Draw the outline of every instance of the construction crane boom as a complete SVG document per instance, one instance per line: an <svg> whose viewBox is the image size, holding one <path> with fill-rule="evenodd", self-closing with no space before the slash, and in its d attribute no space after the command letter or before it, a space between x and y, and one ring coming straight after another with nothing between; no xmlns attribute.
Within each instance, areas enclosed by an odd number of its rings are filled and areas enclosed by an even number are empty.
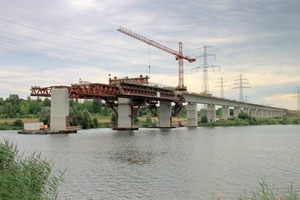
<svg viewBox="0 0 300 200"><path fill-rule="evenodd" d="M183 73L183 58L191 63L197 60L195 59L197 58L192 58L185 56L183 56L182 47L182 42L179 42L179 52L176 51L172 49L158 43L145 37L131 31L122 27L119 28L118 31L127 35L143 42L147 44L155 47L176 56L176 60L178 60L179 66L178 64L179 72L179 81L178 88L176 89L182 90L186 90L186 87L184 86Z"/></svg>

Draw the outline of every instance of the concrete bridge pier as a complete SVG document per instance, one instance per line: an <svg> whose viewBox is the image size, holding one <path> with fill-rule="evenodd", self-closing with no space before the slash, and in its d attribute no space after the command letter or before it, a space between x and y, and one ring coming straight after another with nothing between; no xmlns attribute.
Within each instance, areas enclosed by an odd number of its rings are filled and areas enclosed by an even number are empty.
<svg viewBox="0 0 300 200"><path fill-rule="evenodd" d="M264 111L262 109L258 109L257 112L257 118L263 118L264 116Z"/></svg>
<svg viewBox="0 0 300 200"><path fill-rule="evenodd" d="M243 111L245 113L249 115L250 115L250 108L244 108Z"/></svg>
<svg viewBox="0 0 300 200"><path fill-rule="evenodd" d="M241 112L240 107L234 107L233 114L234 117L238 117L238 116L240 113Z"/></svg>
<svg viewBox="0 0 300 200"><path fill-rule="evenodd" d="M131 99L127 98L118 98L118 125L117 129L132 129L133 127L132 116L132 112Z"/></svg>
<svg viewBox="0 0 300 200"><path fill-rule="evenodd" d="M51 92L51 102L50 121L50 130L53 131L59 131L66 130L67 128L67 118L69 115L69 104L68 93L68 89L52 89Z"/></svg>
<svg viewBox="0 0 300 200"><path fill-rule="evenodd" d="M271 118L275 118L275 111L271 110L269 112L269 117Z"/></svg>
<svg viewBox="0 0 300 200"><path fill-rule="evenodd" d="M159 127L165 128L166 127L170 128L171 126L171 111L172 105L171 107L171 102L166 102L160 101L160 106L159 110L160 108L159 117Z"/></svg>
<svg viewBox="0 0 300 200"><path fill-rule="evenodd" d="M268 118L268 110L263 110L263 118Z"/></svg>
<svg viewBox="0 0 300 200"><path fill-rule="evenodd" d="M207 116L208 122L215 122L216 120L216 114L215 105L213 104L208 104L207 107Z"/></svg>
<svg viewBox="0 0 300 200"><path fill-rule="evenodd" d="M229 119L230 115L229 107L227 106L222 106L221 111L223 121L224 120L225 120Z"/></svg>
<svg viewBox="0 0 300 200"><path fill-rule="evenodd" d="M190 127L198 126L198 122L197 107L197 103L191 103L189 102L186 107L187 109L187 126Z"/></svg>
<svg viewBox="0 0 300 200"><path fill-rule="evenodd" d="M257 118L257 109L252 109L251 114L251 116Z"/></svg>

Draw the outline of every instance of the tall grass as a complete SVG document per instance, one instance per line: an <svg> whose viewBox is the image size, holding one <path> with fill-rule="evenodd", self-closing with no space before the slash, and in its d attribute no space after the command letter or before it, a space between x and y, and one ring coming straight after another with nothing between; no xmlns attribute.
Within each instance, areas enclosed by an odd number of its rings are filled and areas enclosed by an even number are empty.
<svg viewBox="0 0 300 200"><path fill-rule="evenodd" d="M40 154L34 154L30 156L24 158L18 155L18 151L17 147L13 143L9 143L9 141L5 139L4 143L0 143L0 199L5 199L42 200L51 200L56 199L58 186L63 180L62 177L63 173L59 172L59 175L57 176L52 175L52 165L48 160L42 159Z"/></svg>
<svg viewBox="0 0 300 200"><path fill-rule="evenodd" d="M257 190L252 192L251 195L242 195L242 193L240 197L238 197L238 200L299 200L300 198L300 197L298 193L294 188L292 185L288 187L286 191L281 193L275 188L273 187L271 187L267 184L266 183L265 179L262 179L259 183L259 188L258 186Z"/></svg>

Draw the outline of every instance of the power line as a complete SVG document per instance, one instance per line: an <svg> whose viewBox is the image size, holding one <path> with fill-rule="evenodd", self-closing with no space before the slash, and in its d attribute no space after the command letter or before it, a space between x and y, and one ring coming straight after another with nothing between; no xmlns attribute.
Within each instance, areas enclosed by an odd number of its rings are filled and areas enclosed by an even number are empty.
<svg viewBox="0 0 300 200"><path fill-rule="evenodd" d="M103 45L109 47L120 49L129 50L133 51L140 52L140 50L117 47L112 45L110 45L96 41L87 40L85 39L79 38L75 36L61 33L48 30L39 28L33 26L27 25L7 19L0 17L0 20L5 22L20 26L30 29L31 29L47 33L59 36L64 37L71 39L80 41L93 44L100 45L103 47Z"/></svg>

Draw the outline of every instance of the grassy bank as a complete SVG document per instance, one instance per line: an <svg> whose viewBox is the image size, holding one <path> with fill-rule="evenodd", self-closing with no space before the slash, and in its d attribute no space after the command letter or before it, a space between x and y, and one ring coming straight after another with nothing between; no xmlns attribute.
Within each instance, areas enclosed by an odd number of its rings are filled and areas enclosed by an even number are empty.
<svg viewBox="0 0 300 200"><path fill-rule="evenodd" d="M270 118L256 119L247 119L233 118L226 120L220 120L215 122L201 123L200 121L199 126L206 126L210 127L215 126L225 126L223 127L230 126L240 126L259 125L286 125L290 124L295 125L300 125L300 118L290 118L285 117L281 118L276 118L268 119Z"/></svg>

